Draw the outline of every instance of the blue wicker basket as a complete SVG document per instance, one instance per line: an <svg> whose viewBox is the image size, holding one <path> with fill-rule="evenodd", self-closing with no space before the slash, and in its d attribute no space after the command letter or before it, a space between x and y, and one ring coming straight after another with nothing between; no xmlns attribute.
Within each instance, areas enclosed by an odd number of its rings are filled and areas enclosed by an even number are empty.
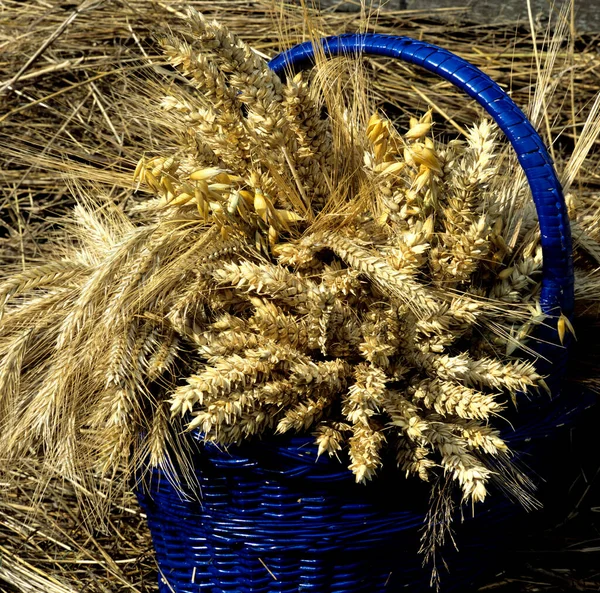
<svg viewBox="0 0 600 593"><path fill-rule="evenodd" d="M138 487L139 500L148 517L160 571L160 592L279 593L300 591L324 593L351 593L426 589L429 576L416 552L427 506L428 488L415 482L408 485L402 474L389 469L368 486L357 485L344 463L317 457L311 437L273 437L223 451L196 438L195 471L200 490L185 496L158 469L153 472L149 483ZM504 436L512 447L534 459L540 438L552 432L579 403L559 395L559 386L566 362L567 349L557 345L556 324L559 314L573 315L573 278L570 227L561 188L545 145L523 113L497 84L471 64L447 51L430 44L402 37L367 34L332 37L321 41L326 56L373 54L398 58L436 73L478 101L498 124L511 143L526 174L538 212L544 261L540 306L554 320L538 333L541 372L549 376L554 397L532 400L515 418L515 431ZM519 513L519 508L496 496L491 504L477 512L476 521L468 521L460 540L463 572L455 571L453 580L465 591L484 563L477 560L487 553L476 536L470 537L468 528L500 522ZM282 77L314 63L314 46L306 42L278 56L268 65Z"/></svg>

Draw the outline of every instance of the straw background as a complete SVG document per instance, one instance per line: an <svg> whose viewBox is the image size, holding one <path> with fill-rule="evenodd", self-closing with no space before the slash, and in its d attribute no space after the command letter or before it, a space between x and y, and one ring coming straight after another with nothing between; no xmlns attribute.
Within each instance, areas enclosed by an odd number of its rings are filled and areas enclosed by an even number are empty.
<svg viewBox="0 0 600 593"><path fill-rule="evenodd" d="M159 26L176 27L181 2L145 0L113 0L76 2L52 0L0 0L0 263L3 276L30 260L42 261L51 246L57 218L71 207L70 179L83 178L102 186L117 201L132 188L132 170L143 151L158 147L162 138L148 129L149 120L128 118L126 98L139 91L129 74L142 71L154 80L168 73L147 63L159 53L154 35ZM43 461L30 460L0 485L0 592L97 593L124 591L143 593L158 590L150 536L132 493L126 491L111 508L107 530L88 525L74 503L79 484L66 482L59 476L42 492L37 478ZM596 438L598 413L595 417L587 417L561 441L557 466L565 468L556 483L547 485L554 502L515 538L515 553L505 561L507 570L481 590L490 591L600 591L600 462ZM537 76L534 46L543 61L548 55L545 21L558 22L558 11L542 15L533 25L502 21L493 25L465 21L462 9L446 8L442 10L383 11L368 20L367 30L415 37L443 46L475 64L509 90L518 105L528 105ZM545 139L551 138L556 162L566 159L583 127L587 113L600 86L599 33L578 34L572 20L566 27L570 34L553 52L555 94L546 106ZM404 65L380 60L372 63L373 91L388 112L406 122L410 113L422 113L431 105L439 122L439 133L454 137L479 116L478 108L447 83ZM220 20L268 58L289 45L303 40L305 10L278 2L200 1L185 3ZM327 10L319 17L323 35L366 29L359 13ZM597 143L575 183L576 190L600 196L600 151Z"/></svg>

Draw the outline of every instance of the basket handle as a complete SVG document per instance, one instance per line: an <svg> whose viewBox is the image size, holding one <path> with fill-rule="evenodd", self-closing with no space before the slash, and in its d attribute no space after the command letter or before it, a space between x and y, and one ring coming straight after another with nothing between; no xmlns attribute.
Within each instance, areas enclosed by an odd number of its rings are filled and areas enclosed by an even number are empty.
<svg viewBox="0 0 600 593"><path fill-rule="evenodd" d="M506 93L490 78L476 67L450 52L431 44L405 37L377 34L347 34L339 36L328 37L321 40L326 57L346 56L375 55L397 58L421 67L440 76L468 94L478 102L497 123L512 144L527 178L535 204L540 225L543 260L543 274L540 301L542 311L556 319L561 313L571 318L574 305L574 278L573 273L571 231L564 196L550 157L542 140L524 114ZM269 62L269 67L283 79L289 71L296 72L314 65L314 48L312 42L304 42L280 54Z"/></svg>

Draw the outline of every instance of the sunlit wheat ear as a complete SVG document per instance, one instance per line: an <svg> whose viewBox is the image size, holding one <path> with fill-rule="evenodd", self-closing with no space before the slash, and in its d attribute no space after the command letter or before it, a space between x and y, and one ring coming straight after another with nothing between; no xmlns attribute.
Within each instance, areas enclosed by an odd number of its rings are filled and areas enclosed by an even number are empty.
<svg viewBox="0 0 600 593"><path fill-rule="evenodd" d="M333 153L332 152L331 124L329 119L321 118L319 103L311 91L307 82L303 79L302 74L298 74L284 87L284 106L286 117L290 130L295 134L298 148L297 156L299 180L304 184L304 192L311 197L311 206L314 211L318 211L322 209L332 188L331 170Z"/></svg>

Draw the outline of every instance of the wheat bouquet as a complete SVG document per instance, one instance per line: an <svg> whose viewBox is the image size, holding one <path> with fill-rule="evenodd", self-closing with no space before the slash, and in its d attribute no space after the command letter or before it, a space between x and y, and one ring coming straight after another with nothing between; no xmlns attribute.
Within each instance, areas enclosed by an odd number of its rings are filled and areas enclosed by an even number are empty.
<svg viewBox="0 0 600 593"><path fill-rule="evenodd" d="M473 507L494 490L534 507L533 484L517 462L525 440L551 432L580 401L559 396L575 309L569 211L545 146L520 110L490 78L447 51L414 40L373 35L345 36L299 46L268 64L220 25L190 11L187 33L165 36L161 45L179 76L160 103L163 122L179 131L180 144L141 158L134 175L139 187L124 207L83 196L57 239L57 259L6 279L0 287L3 316L0 326L0 454L10 460L39 451L66 475L82 482L93 472L134 477L152 531L160 567L162 591L389 591L422 579L420 571L396 570L398 550L412 547L428 506L421 499L432 496L424 549L433 554L458 503ZM512 143L533 194L540 225L523 180L499 146L497 126L485 120L472 127L463 141L434 141L431 112L412 119L408 129L399 131L383 113L374 112L356 61L349 69L331 57L365 53L398 57L440 74L479 101ZM579 308L596 314L593 263L598 257L593 207L569 199L585 254L580 257ZM315 62L313 79L292 72Z"/></svg>

